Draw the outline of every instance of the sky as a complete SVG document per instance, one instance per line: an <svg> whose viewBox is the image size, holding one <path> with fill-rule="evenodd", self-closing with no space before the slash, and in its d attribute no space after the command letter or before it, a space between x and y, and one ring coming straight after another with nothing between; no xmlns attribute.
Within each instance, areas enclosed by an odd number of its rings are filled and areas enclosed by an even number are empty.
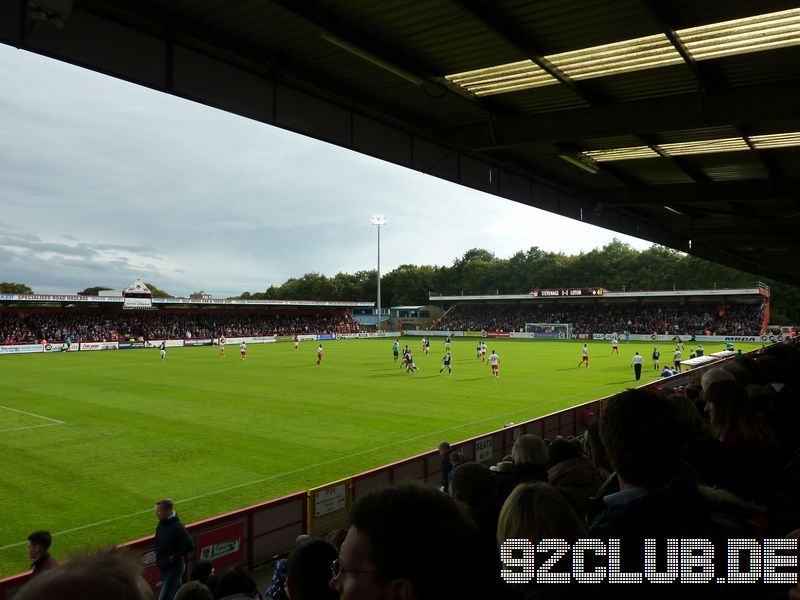
<svg viewBox="0 0 800 600"><path fill-rule="evenodd" d="M139 277L177 296L202 290L221 298L264 289L311 271L329 275L377 268L377 232L369 219L378 213L388 220L381 232L381 273L386 273L401 264L449 265L471 248L481 247L504 259L531 246L572 255L600 247L617 238L640 250L649 247L650 243L502 199L271 126L0 44L0 78L4 92L0 97L0 280L28 284L38 293L73 293L96 284L122 290Z"/></svg>

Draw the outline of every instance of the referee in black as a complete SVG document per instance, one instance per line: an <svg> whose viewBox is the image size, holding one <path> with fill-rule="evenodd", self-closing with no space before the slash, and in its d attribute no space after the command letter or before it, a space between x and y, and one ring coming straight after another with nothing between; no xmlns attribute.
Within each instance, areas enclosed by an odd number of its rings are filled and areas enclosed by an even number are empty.
<svg viewBox="0 0 800 600"><path fill-rule="evenodd" d="M637 351L632 359L632 365L634 369L635 377L636 381L640 380L643 362L643 358Z"/></svg>

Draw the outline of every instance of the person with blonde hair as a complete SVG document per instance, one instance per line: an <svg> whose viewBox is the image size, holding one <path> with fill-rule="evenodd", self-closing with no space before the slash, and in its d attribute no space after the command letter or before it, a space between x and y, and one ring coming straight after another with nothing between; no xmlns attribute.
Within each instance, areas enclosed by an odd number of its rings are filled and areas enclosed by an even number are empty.
<svg viewBox="0 0 800 600"><path fill-rule="evenodd" d="M527 540L534 546L546 539L559 539L571 544L585 535L585 526L568 502L552 485L542 482L517 485L503 504L499 514L496 534L498 547L501 548L501 563L503 555L502 547L506 540L517 539ZM535 583L530 582L508 583L518 597L528 593ZM570 569L562 557L553 568L556 572Z"/></svg>
<svg viewBox="0 0 800 600"><path fill-rule="evenodd" d="M553 486L544 482L519 484L512 492L503 504L498 517L497 536L498 546L508 539L529 539L535 544L543 539L559 538L572 543L585 534L585 526L565 497Z"/></svg>

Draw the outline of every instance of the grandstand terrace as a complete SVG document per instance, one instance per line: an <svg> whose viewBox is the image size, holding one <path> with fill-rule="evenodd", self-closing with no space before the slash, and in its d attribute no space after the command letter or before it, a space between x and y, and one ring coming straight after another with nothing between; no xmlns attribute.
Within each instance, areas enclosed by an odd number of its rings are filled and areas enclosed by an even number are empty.
<svg viewBox="0 0 800 600"><path fill-rule="evenodd" d="M152 298L149 310L126 310L124 296L21 295L0 295L0 344L21 344L41 341L62 342L68 337L75 342L171 339L277 335L355 333L362 330L351 314L353 308L369 308L372 302L348 302L167 298Z"/></svg>
<svg viewBox="0 0 800 600"><path fill-rule="evenodd" d="M588 337L593 334L628 333L636 335L704 335L749 336L764 334L769 320L769 290L762 283L752 288L704 290L613 292L604 290L537 290L521 295L499 295L453 296L432 293L429 301L450 307L436 326L436 330L508 332L524 331L526 323L570 323L574 337Z"/></svg>

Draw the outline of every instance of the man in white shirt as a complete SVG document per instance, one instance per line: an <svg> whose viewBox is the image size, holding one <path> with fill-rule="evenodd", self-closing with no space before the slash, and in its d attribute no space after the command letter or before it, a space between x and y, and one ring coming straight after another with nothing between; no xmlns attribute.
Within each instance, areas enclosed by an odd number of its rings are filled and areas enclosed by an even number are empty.
<svg viewBox="0 0 800 600"><path fill-rule="evenodd" d="M641 374L643 362L643 358L637 351L632 359L632 364L634 371L636 380L639 381L641 377Z"/></svg>
<svg viewBox="0 0 800 600"><path fill-rule="evenodd" d="M493 349L490 355L489 354L488 360L495 378L499 378L499 357Z"/></svg>

